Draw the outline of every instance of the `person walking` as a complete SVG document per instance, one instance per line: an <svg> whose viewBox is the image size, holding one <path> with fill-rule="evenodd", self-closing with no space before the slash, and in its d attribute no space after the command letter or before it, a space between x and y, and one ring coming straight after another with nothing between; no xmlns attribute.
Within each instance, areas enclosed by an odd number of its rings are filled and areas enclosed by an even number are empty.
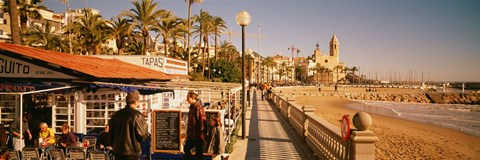
<svg viewBox="0 0 480 160"><path fill-rule="evenodd" d="M133 91L128 93L127 92L126 101L127 105L122 109L114 113L108 123L110 129L109 134L111 142L112 147L114 151L115 157L116 160L138 160L140 156L141 148L141 142L145 140L149 137L148 126L144 116L140 113L137 109L140 103L140 95L138 91Z"/></svg>
<svg viewBox="0 0 480 160"><path fill-rule="evenodd" d="M22 122L20 122L20 118L18 117L12 122L10 130L10 134L11 132L13 136L13 140L14 150L16 151L20 151L25 147L25 143L24 141L25 137L24 137L23 133L27 133L28 135L28 140L30 140L32 139L32 135L29 129L28 121L31 120L32 117L30 113L26 113L23 115L23 119ZM22 126L22 131L20 131L20 123L23 123Z"/></svg>
<svg viewBox="0 0 480 160"><path fill-rule="evenodd" d="M268 90L268 85L265 83L264 83L260 86L262 93L262 100L264 100L266 95L266 91Z"/></svg>
<svg viewBox="0 0 480 160"><path fill-rule="evenodd" d="M191 150L193 148L195 148L195 159L199 160L203 160L203 142L205 138L205 125L206 117L204 109L202 103L198 99L198 94L192 91L187 94L187 101L190 105L189 110L187 117L188 117L187 130L187 137L184 149L185 154L183 158L188 160L192 159Z"/></svg>

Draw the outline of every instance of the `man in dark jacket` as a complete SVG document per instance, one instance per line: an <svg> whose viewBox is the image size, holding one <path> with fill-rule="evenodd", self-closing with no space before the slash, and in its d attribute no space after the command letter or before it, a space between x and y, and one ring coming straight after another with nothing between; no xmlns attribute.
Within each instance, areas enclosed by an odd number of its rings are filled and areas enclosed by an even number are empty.
<svg viewBox="0 0 480 160"><path fill-rule="evenodd" d="M124 108L114 113L109 122L111 144L115 153L116 160L138 160L140 155L141 149L141 142L147 139L149 135L148 131L148 127L145 119L143 115L136 109L140 102L140 95L138 91L128 92L126 99L127 106Z"/></svg>

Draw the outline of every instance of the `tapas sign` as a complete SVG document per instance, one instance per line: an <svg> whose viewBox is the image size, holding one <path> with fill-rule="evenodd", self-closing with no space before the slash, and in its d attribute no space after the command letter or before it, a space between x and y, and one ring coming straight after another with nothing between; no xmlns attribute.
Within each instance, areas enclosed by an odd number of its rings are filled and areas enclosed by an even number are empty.
<svg viewBox="0 0 480 160"><path fill-rule="evenodd" d="M349 115L345 115L342 117L341 126L341 133L343 141L347 141L350 135L350 122Z"/></svg>

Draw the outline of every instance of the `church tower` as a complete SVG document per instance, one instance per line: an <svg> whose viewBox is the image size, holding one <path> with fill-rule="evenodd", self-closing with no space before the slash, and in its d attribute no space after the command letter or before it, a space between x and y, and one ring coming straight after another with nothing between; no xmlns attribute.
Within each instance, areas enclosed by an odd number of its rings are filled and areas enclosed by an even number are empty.
<svg viewBox="0 0 480 160"><path fill-rule="evenodd" d="M334 33L331 39L330 44L330 56L332 56L336 57L336 58L338 62L339 52L339 43L335 33Z"/></svg>
<svg viewBox="0 0 480 160"><path fill-rule="evenodd" d="M321 50L319 48L319 44L317 41L316 48L314 51L314 58L313 56L315 63L319 63L317 62L320 61L321 54Z"/></svg>

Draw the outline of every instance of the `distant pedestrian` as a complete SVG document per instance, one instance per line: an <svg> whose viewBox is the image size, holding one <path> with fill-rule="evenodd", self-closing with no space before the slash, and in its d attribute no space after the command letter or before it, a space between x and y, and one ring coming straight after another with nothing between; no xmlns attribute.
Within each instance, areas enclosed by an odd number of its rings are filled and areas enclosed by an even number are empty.
<svg viewBox="0 0 480 160"><path fill-rule="evenodd" d="M146 122L145 117L137 109L140 103L140 95L138 91L128 92L126 99L127 105L122 109L114 113L111 118L108 124L110 129L109 133L112 147L115 153L115 160L137 160L140 158L141 146L141 142L148 139L149 135L148 130L148 126Z"/></svg>
<svg viewBox="0 0 480 160"><path fill-rule="evenodd" d="M269 87L268 86L266 83L264 83L260 86L262 93L262 100L264 100L266 95L266 91L267 91Z"/></svg>
<svg viewBox="0 0 480 160"><path fill-rule="evenodd" d="M193 148L195 148L195 159L199 160L203 159L203 142L205 139L205 126L206 117L204 109L201 103L198 99L198 94L192 91L187 94L187 101L190 105L188 114L187 133L187 139L184 148L185 156L184 154L184 159L192 159L191 150Z"/></svg>
<svg viewBox="0 0 480 160"><path fill-rule="evenodd" d="M336 89L333 91L338 92L337 87L338 89L338 85L336 83L334 87Z"/></svg>
<svg viewBox="0 0 480 160"><path fill-rule="evenodd" d="M32 139L32 136L29 129L28 121L31 120L32 117L30 113L26 113L23 115L23 119L21 122L19 117L15 118L11 125L10 132L13 136L13 141L14 149L15 151L19 151L23 149L25 146L25 141L24 143L25 136L24 138L24 133L27 133L28 135L27 139L30 140ZM20 131L20 123L22 123L22 131Z"/></svg>

